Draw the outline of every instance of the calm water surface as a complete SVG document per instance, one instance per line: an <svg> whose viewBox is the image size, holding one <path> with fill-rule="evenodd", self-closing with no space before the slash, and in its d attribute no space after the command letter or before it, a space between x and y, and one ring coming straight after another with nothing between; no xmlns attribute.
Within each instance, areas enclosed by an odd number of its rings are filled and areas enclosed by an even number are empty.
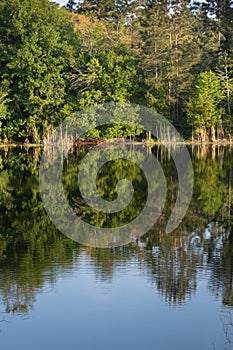
<svg viewBox="0 0 233 350"><path fill-rule="evenodd" d="M180 226L171 234L165 235L166 224L175 202L178 185L175 166L164 148L153 148L166 175L168 189L166 206L160 219L151 231L137 241L121 248L99 249L79 245L58 232L46 214L41 201L38 183L38 168L41 151L33 149L24 150L18 149L0 151L0 229L0 348L6 350L69 349L92 350L124 350L153 349L166 350L175 349L184 350L231 349L232 334L233 302L233 228L233 205L232 184L233 150L219 147L215 148L190 149L195 175L195 182L193 198L188 211ZM143 174L131 164L124 164L121 160L109 163L100 174L97 184L107 200L114 198L116 181L127 173L135 176L134 184L135 194L133 205L118 216L97 215L84 205L78 189L77 178L79 163L87 151L79 150L69 155L69 159L64 168L63 181L70 203L77 212L82 214L88 222L106 226L111 222L113 226L118 222L124 223L126 219L132 220L145 201L147 188Z"/></svg>

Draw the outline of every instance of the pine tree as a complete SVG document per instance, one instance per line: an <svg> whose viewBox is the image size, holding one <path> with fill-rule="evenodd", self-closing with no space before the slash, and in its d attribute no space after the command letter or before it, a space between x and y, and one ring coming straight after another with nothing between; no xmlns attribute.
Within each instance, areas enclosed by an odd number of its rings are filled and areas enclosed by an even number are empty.
<svg viewBox="0 0 233 350"><path fill-rule="evenodd" d="M206 24L211 25L212 29L216 34L216 38L218 50L218 60L217 60L219 67L221 63L221 56L223 51L227 51L232 48L233 40L233 0L207 0L203 3L202 1L195 1L196 6L200 8L206 19Z"/></svg>
<svg viewBox="0 0 233 350"><path fill-rule="evenodd" d="M195 31L196 23L196 19L188 7L188 2L184 1L177 3L171 3L167 1L150 2L149 7L144 10L140 19L140 36L138 45L140 54L142 58L142 67L144 71L145 79L148 88L147 97L150 106L155 108L158 112L168 116L174 123L180 123L180 114L183 98L191 86L192 82L192 68L200 61L200 51L198 41L198 36Z"/></svg>
<svg viewBox="0 0 233 350"><path fill-rule="evenodd" d="M105 1L99 0L84 0L78 3L76 7L72 7L72 11L73 10L80 14L85 14L94 17L98 18L100 20L107 20L116 23L125 22L125 24L131 25L132 18L134 17L135 10L138 6L139 0L103 0ZM73 3L73 0L68 1Z"/></svg>
<svg viewBox="0 0 233 350"><path fill-rule="evenodd" d="M233 74L232 76L233 70L233 64L232 60L228 54L227 52L223 52L222 59L220 67L217 68L217 75L218 75L220 79L224 97L223 104L226 111L227 116L224 121L225 126L231 126L232 113L233 103Z"/></svg>
<svg viewBox="0 0 233 350"><path fill-rule="evenodd" d="M103 0L105 1L99 0L83 0L83 2L79 3L78 4L76 8L76 12L82 14L87 14L98 18L99 19L109 19L113 18L116 12L116 8L115 1L113 0Z"/></svg>

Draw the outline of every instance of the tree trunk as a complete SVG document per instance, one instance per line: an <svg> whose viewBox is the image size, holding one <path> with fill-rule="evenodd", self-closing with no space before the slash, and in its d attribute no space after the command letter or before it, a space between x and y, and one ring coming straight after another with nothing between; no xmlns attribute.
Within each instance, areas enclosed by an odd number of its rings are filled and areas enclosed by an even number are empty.
<svg viewBox="0 0 233 350"><path fill-rule="evenodd" d="M218 34L218 65L220 68L221 60L221 33L219 29Z"/></svg>
<svg viewBox="0 0 233 350"><path fill-rule="evenodd" d="M151 132L150 131L146 131L146 139L147 143L149 141L151 141Z"/></svg>
<svg viewBox="0 0 233 350"><path fill-rule="evenodd" d="M216 141L215 128L213 125L211 128L211 138L212 142L215 142Z"/></svg>

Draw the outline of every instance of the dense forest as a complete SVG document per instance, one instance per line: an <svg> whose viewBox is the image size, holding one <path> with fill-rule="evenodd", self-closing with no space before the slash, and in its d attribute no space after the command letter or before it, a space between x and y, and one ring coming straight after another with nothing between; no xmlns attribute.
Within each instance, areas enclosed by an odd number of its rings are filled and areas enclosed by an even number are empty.
<svg viewBox="0 0 233 350"><path fill-rule="evenodd" d="M1 0L0 5L0 139L1 143L12 142L41 143L62 120L85 107L108 102L117 102L143 104L169 119L187 140L209 141L222 140L231 140L233 133L232 123L233 99L233 0L221 0L192 1L184 0L118 0L84 0L80 2L69 0L66 6L60 8L58 4L45 0ZM101 137L128 136L127 128L114 126L93 132L92 137Z"/></svg>

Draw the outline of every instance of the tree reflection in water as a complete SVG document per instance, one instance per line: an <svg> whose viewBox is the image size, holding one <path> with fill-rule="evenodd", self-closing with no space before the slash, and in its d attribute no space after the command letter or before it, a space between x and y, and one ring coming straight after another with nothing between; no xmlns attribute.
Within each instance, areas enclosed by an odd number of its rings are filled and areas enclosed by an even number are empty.
<svg viewBox="0 0 233 350"><path fill-rule="evenodd" d="M117 270L134 261L139 270L147 275L153 287L158 291L163 301L171 306L175 306L188 302L197 289L199 275L208 275L208 289L216 297L220 296L224 305L233 306L233 288L232 284L233 266L233 230L232 219L233 197L231 193L232 181L232 150L224 147L200 148L190 150L195 174L195 184L193 198L186 216L176 230L170 235L165 234L165 227L175 202L178 185L176 171L167 151L162 147L157 146L152 149L163 167L166 176L168 189L166 205L159 221L146 235L124 247L108 249L100 249L81 246L59 233L50 221L44 210L40 197L38 182L38 167L41 149L22 149L2 150L0 154L0 197L0 225L1 229L0 240L0 282L1 312L25 314L33 307L38 293L47 282L53 287L59 275L71 270L76 260L85 254L92 262L91 267L95 272L96 279L110 283ZM115 195L115 185L118 178L129 174L135 188L134 204L115 216L93 214L80 197L76 179L79 163L86 151L75 150L70 156L64 168L63 181L70 203L78 213L82 212L88 220L102 226L122 224L138 215L146 200L147 187L143 173L131 164L124 164L121 160L109 163L101 172L97 185L105 199L113 199Z"/></svg>

